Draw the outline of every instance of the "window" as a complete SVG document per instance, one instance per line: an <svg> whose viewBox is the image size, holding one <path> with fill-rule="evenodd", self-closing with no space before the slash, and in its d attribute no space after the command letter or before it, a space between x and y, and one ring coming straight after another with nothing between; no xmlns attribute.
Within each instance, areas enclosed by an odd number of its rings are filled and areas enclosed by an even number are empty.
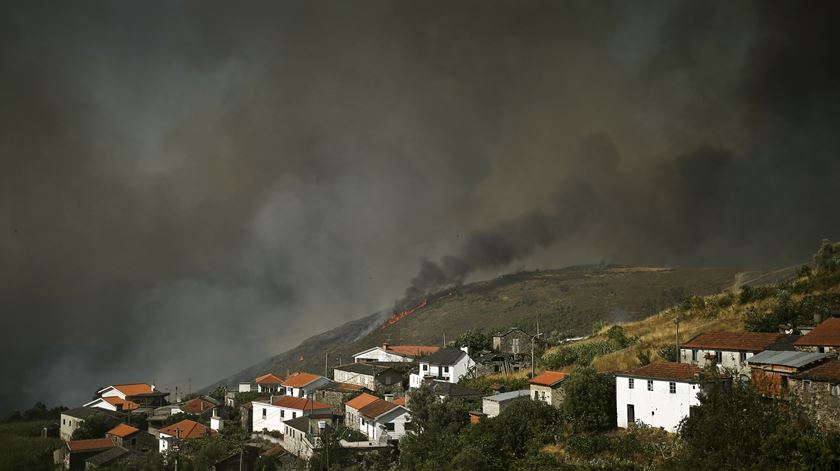
<svg viewBox="0 0 840 471"><path fill-rule="evenodd" d="M136 438L132 438L131 441L131 445L136 445Z"/></svg>
<svg viewBox="0 0 840 471"><path fill-rule="evenodd" d="M634 378L629 378L628 381L628 388L630 389L634 389Z"/></svg>
<svg viewBox="0 0 840 471"><path fill-rule="evenodd" d="M264 407L262 410L262 417L264 420L267 416L267 411Z"/></svg>
<svg viewBox="0 0 840 471"><path fill-rule="evenodd" d="M722 362L722 352L720 351L716 351L715 354L715 361L717 364L721 364Z"/></svg>
<svg viewBox="0 0 840 471"><path fill-rule="evenodd" d="M826 353L825 351L825 347L820 346L819 348L818 346L818 352L821 353Z"/></svg>
<svg viewBox="0 0 840 471"><path fill-rule="evenodd" d="M293 411L292 413L292 417L293 419L296 418L296 412Z"/></svg>
<svg viewBox="0 0 840 471"><path fill-rule="evenodd" d="M443 369L443 373L449 373L449 368L448 366L444 366Z"/></svg>
<svg viewBox="0 0 840 471"><path fill-rule="evenodd" d="M66 420L64 419L62 419L62 425L66 425Z"/></svg>
<svg viewBox="0 0 840 471"><path fill-rule="evenodd" d="M786 376L781 376L781 383L782 389L784 389L786 390L788 386L788 377Z"/></svg>
<svg viewBox="0 0 840 471"><path fill-rule="evenodd" d="M386 375L385 378L385 385L391 385L392 381L392 379L390 375Z"/></svg>
<svg viewBox="0 0 840 471"><path fill-rule="evenodd" d="M281 409L280 413L280 417L283 418L285 418L285 410L283 410Z"/></svg>
<svg viewBox="0 0 840 471"><path fill-rule="evenodd" d="M747 356L747 352L742 352L744 351L740 352L740 362L742 363L746 362Z"/></svg>
<svg viewBox="0 0 840 471"><path fill-rule="evenodd" d="M653 380L647 380L647 387L648 391L653 391Z"/></svg>
<svg viewBox="0 0 840 471"><path fill-rule="evenodd" d="M548 402L546 396L545 392L541 392L542 401L547 402Z"/></svg>
<svg viewBox="0 0 840 471"><path fill-rule="evenodd" d="M534 400L539 400L539 391L534 391Z"/></svg>
<svg viewBox="0 0 840 471"><path fill-rule="evenodd" d="M669 382L669 393L672 394L676 394L676 383L674 382Z"/></svg>
<svg viewBox="0 0 840 471"><path fill-rule="evenodd" d="M698 361L698 350L696 349L692 349L692 361L694 362Z"/></svg>
<svg viewBox="0 0 840 471"><path fill-rule="evenodd" d="M806 392L807 391L811 391L811 381L809 380L804 380L803 382L803 386Z"/></svg>
<svg viewBox="0 0 840 471"><path fill-rule="evenodd" d="M520 353L519 338L513 338L512 341L512 353L516 354Z"/></svg>
<svg viewBox="0 0 840 471"><path fill-rule="evenodd" d="M394 431L395 429L395 424L392 422L388 422L390 423L386 423L385 426L386 431Z"/></svg>
<svg viewBox="0 0 840 471"><path fill-rule="evenodd" d="M427 371L428 369L428 364L422 364L421 366L423 371Z"/></svg>
<svg viewBox="0 0 840 471"><path fill-rule="evenodd" d="M500 373L500 367L497 363L497 365L494 365L494 372L498 373L499 371Z"/></svg>
<svg viewBox="0 0 840 471"><path fill-rule="evenodd" d="M830 391L832 396L836 396L840 395L840 385L836 384L832 384L834 385L831 385L831 389Z"/></svg>

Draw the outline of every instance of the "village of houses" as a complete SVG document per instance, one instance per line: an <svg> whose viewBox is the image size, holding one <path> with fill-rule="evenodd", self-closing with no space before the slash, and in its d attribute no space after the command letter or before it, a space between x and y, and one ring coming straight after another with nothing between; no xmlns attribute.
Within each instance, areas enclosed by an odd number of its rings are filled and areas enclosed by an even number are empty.
<svg viewBox="0 0 840 471"><path fill-rule="evenodd" d="M96 391L96 399L61 414L60 436L66 444L54 453L56 464L66 469L98 469L137 453L159 453L175 461L183 442L205 439L233 425L228 411L238 409L239 424L248 436L242 451L216 463L213 469L247 469L258 456L276 456L291 469L310 458L320 445L319 435L328 427L339 423L358 433L355 439L342 439L339 446L362 453L394 446L412 430L411 393L426 382L438 397L471 397L482 406L470 413L472 424L499 414L516 401L541 401L556 407L563 403L565 372L553 371L532 372L531 345L540 338L516 327L492 336L493 351L471 352L464 349L414 345L377 345L353 355L353 362L334 367L329 378L312 372L297 372L285 375L270 371L250 381L228 386L222 400L200 394L183 401L175 392L158 390L153 384L115 384ZM828 428L840 425L840 318L830 318L802 331L802 335L747 332L704 332L679 345L679 362L649 364L631 371L615 372L616 427L624 428L635 422L676 432L681 420L693 412L704 381L751 381L765 397L783 401L797 396L815 423ZM498 384L489 395L458 384L462 378L525 371L528 375L528 389L506 391ZM99 438L72 441L73 431L96 414L110 416L121 422ZM132 417L141 413L148 418L143 429L132 426ZM194 417L165 425L168 417L184 412ZM238 398L247 394L256 398L239 404Z"/></svg>

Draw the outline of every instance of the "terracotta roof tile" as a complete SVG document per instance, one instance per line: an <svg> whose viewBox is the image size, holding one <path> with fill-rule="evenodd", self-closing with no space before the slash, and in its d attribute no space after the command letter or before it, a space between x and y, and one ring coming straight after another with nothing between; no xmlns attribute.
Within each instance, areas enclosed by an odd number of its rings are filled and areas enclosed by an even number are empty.
<svg viewBox="0 0 840 471"><path fill-rule="evenodd" d="M281 377L270 373L257 377L255 381L258 384L262 384L273 385L282 384L285 379Z"/></svg>
<svg viewBox="0 0 840 471"><path fill-rule="evenodd" d="M767 347L777 341L783 335L776 333L744 332L705 332L694 337L684 344L679 347L684 348L692 348L722 350L733 351L747 351L758 352L767 349Z"/></svg>
<svg viewBox="0 0 840 471"><path fill-rule="evenodd" d="M178 430L180 430L180 439L190 439L203 438L210 434L218 433L203 424L187 419L181 421L159 430L160 432L174 437L178 437Z"/></svg>
<svg viewBox="0 0 840 471"><path fill-rule="evenodd" d="M566 379L567 373L552 371L545 371L544 373L540 374L529 380L529 383L538 385L542 385L551 387Z"/></svg>
<svg viewBox="0 0 840 471"><path fill-rule="evenodd" d="M67 444L68 449L72 452L90 451L107 449L115 446L113 442L110 438L98 438L96 439L76 440L68 441Z"/></svg>
<svg viewBox="0 0 840 471"><path fill-rule="evenodd" d="M120 437L125 437L140 431L139 429L129 425L125 424L120 424L105 433L108 435L112 435Z"/></svg>
<svg viewBox="0 0 840 471"><path fill-rule="evenodd" d="M123 411L138 409L140 407L139 404L129 400L125 400L118 397L108 396L100 398L112 405L117 406L121 406Z"/></svg>
<svg viewBox="0 0 840 471"><path fill-rule="evenodd" d="M377 398L377 400L359 409L359 413L364 416L373 419L396 408L400 407L399 405Z"/></svg>
<svg viewBox="0 0 840 471"><path fill-rule="evenodd" d="M283 386L289 387L293 387L298 388L303 387L322 377L318 375L307 373L298 372L293 374L287 378L282 383Z"/></svg>
<svg viewBox="0 0 840 471"><path fill-rule="evenodd" d="M286 396L280 396L273 399L272 405L280 407L283 407L300 410L308 410L331 409L330 405L310 400L305 398Z"/></svg>
<svg viewBox="0 0 840 471"><path fill-rule="evenodd" d="M201 398L193 398L183 403L180 407L184 412L192 414L201 414L216 407L216 405L209 401L205 400Z"/></svg>
<svg viewBox="0 0 840 471"><path fill-rule="evenodd" d="M146 394L154 392L154 391L151 385L144 383L135 383L131 384L113 385L113 387L128 396L142 394Z"/></svg>
<svg viewBox="0 0 840 471"><path fill-rule="evenodd" d="M794 345L799 346L829 346L836 347L840 346L840 318L828 318L808 333L795 342Z"/></svg>
<svg viewBox="0 0 840 471"><path fill-rule="evenodd" d="M350 400L345 403L345 407L350 407L354 409L359 410L362 408L379 399L375 396L365 393L364 393Z"/></svg>
<svg viewBox="0 0 840 471"><path fill-rule="evenodd" d="M436 346L410 345L395 345L393 346L388 346L387 351L399 354L399 355L415 357L426 355L437 352L440 348Z"/></svg>
<svg viewBox="0 0 840 471"><path fill-rule="evenodd" d="M694 365L686 363L654 363L626 372L616 373L617 376L630 376L650 379L673 380L683 381L695 379L695 375L703 372L702 369Z"/></svg>
<svg viewBox="0 0 840 471"><path fill-rule="evenodd" d="M840 383L840 360L831 360L819 366L810 369L796 375L794 375L794 378L801 379L808 379L816 381L821 381L835 383Z"/></svg>
<svg viewBox="0 0 840 471"><path fill-rule="evenodd" d="M393 400L393 403L401 406L405 406L406 402L406 398L404 397L400 397L402 398L397 398Z"/></svg>

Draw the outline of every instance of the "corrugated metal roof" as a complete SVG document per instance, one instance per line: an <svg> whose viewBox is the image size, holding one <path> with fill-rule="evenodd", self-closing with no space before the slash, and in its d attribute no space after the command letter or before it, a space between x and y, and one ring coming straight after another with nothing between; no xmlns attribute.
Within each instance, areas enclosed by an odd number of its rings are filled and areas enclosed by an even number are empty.
<svg viewBox="0 0 840 471"><path fill-rule="evenodd" d="M822 360L829 355L822 353L791 351L779 351L767 350L753 356L746 361L751 364L767 364L785 366L797 368Z"/></svg>
<svg viewBox="0 0 840 471"><path fill-rule="evenodd" d="M521 397L530 396L530 390L518 390L516 391L507 392L484 397L485 400L489 400L499 402L517 398Z"/></svg>

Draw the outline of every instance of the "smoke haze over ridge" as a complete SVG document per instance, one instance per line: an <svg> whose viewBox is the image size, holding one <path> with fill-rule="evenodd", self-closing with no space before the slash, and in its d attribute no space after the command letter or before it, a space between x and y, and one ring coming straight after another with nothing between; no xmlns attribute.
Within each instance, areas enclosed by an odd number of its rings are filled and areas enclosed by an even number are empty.
<svg viewBox="0 0 840 471"><path fill-rule="evenodd" d="M76 406L106 382L154 381L166 390L190 380L194 389L295 344L308 336L448 284L520 268L548 267L608 260L624 263L769 267L806 261L822 238L838 239L840 75L836 5L829 2L662 2L434 1L412 2L170 2L57 4L29 1L0 3L0 306L3 318L0 410L29 406L36 399Z"/></svg>

